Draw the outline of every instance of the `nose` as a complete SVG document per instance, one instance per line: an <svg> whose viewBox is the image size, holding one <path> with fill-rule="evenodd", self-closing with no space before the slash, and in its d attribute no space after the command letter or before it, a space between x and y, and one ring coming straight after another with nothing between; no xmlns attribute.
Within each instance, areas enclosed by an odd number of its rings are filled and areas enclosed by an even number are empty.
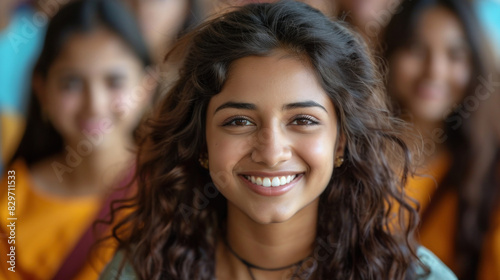
<svg viewBox="0 0 500 280"><path fill-rule="evenodd" d="M445 78L447 71L447 62L446 57L444 54L434 53L430 53L427 58L426 72L427 76L433 80L441 80Z"/></svg>
<svg viewBox="0 0 500 280"><path fill-rule="evenodd" d="M252 160L257 163L262 164L268 167L274 167L281 163L291 159L292 153L290 146L290 141L286 135L281 128L261 128L258 133L254 140L253 150L251 156Z"/></svg>
<svg viewBox="0 0 500 280"><path fill-rule="evenodd" d="M107 102L108 94L106 94L105 89L101 86L90 83L88 83L85 88L86 88L84 95L83 106L83 110L86 116L101 116L105 114L108 109Z"/></svg>

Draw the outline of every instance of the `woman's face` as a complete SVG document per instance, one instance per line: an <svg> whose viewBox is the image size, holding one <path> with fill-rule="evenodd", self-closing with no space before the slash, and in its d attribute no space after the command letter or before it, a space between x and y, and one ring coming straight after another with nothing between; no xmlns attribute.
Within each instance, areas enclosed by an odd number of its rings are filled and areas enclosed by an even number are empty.
<svg viewBox="0 0 500 280"><path fill-rule="evenodd" d="M463 99L467 86L471 79L471 62L470 53L464 31L458 18L446 8L436 7L427 10L422 15L418 24L414 40L409 47L398 50L390 59L390 83L389 90L394 97L414 120L426 122L440 122L444 121L455 105Z"/></svg>
<svg viewBox="0 0 500 280"><path fill-rule="evenodd" d="M344 146L343 137L339 137L335 109L331 101L319 83L313 71L304 61L277 52L270 56L264 57L245 57L234 62L222 91L211 99L208 106L206 124L206 134L210 173L215 184L228 201L228 208L236 208L258 223L265 224L286 221L302 209L316 201L327 185L332 175L335 157L341 155Z"/></svg>
<svg viewBox="0 0 500 280"><path fill-rule="evenodd" d="M94 148L106 147L122 139L131 139L131 133L137 124L142 114L144 107L149 103L150 93L147 88L142 85L144 69L141 62L116 35L106 30L102 29L86 34L74 34L66 42L61 52L50 67L46 78L35 78L35 88L44 112L48 119L62 136L66 143L70 145L77 145L80 141L94 139Z"/></svg>

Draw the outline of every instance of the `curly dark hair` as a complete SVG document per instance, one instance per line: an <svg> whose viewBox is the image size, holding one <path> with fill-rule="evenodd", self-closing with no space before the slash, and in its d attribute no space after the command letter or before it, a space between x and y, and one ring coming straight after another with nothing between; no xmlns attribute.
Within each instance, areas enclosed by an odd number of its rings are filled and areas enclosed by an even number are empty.
<svg viewBox="0 0 500 280"><path fill-rule="evenodd" d="M387 101L381 73L363 41L341 22L331 21L318 11L305 4L289 1L270 4L251 4L207 22L183 38L174 49L184 51L185 55L178 80L171 88L144 127L144 136L139 149L136 179L139 191L134 198L116 205L113 212L128 209L134 210L116 225L112 234L140 279L215 279L215 249L222 235L227 211L227 200L217 192L209 172L199 165L199 155L206 151L205 122L207 107L211 98L220 92L230 72L232 63L241 58L249 56L267 56L279 49L300 57L307 57L321 84L335 106L340 129L346 138L345 163L334 171L329 184L320 196L316 243L321 242L333 252L317 263L315 277L322 279L396 279L413 278L417 267L423 267L416 254L416 244L413 237L419 216L403 190L410 169L411 153L401 137L405 124L392 115Z"/></svg>

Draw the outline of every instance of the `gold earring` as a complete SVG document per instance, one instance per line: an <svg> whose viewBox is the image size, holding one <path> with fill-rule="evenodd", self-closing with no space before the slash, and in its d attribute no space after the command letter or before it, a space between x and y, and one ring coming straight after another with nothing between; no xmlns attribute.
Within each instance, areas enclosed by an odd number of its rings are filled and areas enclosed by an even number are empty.
<svg viewBox="0 0 500 280"><path fill-rule="evenodd" d="M342 156L338 156L335 160L334 166L336 167L334 168L337 168L341 166L342 166L343 162L344 162L344 158Z"/></svg>
<svg viewBox="0 0 500 280"><path fill-rule="evenodd" d="M207 154L205 153L206 154L201 154L198 160L199 160L200 165L204 168L206 169L210 169L209 168L208 162L209 163Z"/></svg>

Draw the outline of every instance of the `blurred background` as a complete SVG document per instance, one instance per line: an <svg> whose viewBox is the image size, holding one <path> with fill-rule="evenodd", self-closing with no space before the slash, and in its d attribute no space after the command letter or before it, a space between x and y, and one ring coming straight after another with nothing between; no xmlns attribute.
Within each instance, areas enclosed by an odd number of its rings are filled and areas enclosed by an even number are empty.
<svg viewBox="0 0 500 280"><path fill-rule="evenodd" d="M137 126L161 96L157 93L158 81L175 77L176 66L164 60L166 54L181 36L203 21L249 3L274 1L228 0L25 0L0 0L0 171L16 170L18 200L24 205L16 210L27 226L18 228L19 248L16 264L18 279L93 279L112 254L112 248L98 257L86 252L96 240L89 229L94 221L105 216L111 200L127 196L114 188L128 183L125 179L132 173ZM332 18L346 21L363 39L385 75L388 97L394 107L394 115L406 119L413 130L405 136L409 142L417 142L418 173L426 176L410 178L407 186L408 192L421 206L422 221L418 236L419 240L447 264L462 279L500 279L500 154L499 150L500 136L500 0L301 0ZM4 251L8 253L7 239L1 238L0 278L9 279ZM4 191L0 196L0 217L6 219L7 195ZM33 232L48 225L52 229L40 238L33 238ZM8 229L2 224L0 234L7 236ZM56 248L52 246L54 240L61 241ZM2 186L8 185L4 177Z"/></svg>

